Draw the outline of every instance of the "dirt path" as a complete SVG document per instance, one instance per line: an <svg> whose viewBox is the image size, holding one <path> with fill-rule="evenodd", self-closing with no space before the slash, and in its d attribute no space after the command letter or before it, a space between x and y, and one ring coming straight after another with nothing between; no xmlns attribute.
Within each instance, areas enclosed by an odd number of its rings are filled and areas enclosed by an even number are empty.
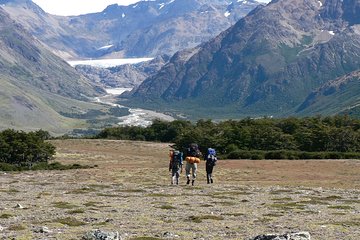
<svg viewBox="0 0 360 240"><path fill-rule="evenodd" d="M94 165L99 167L83 170L28 172L9 174L0 173L0 239L81 239L85 232L94 229L118 231L124 239L139 239L144 236L160 239L170 238L179 239L247 239L263 233L281 233L289 231L309 231L315 240L360 240L360 161L349 160L329 161L234 161L220 160L215 170L215 184L207 185L205 180L204 165L200 164L199 173L195 187L185 185L183 175L179 186L171 186L168 170L168 144L119 141L87 140L61 140L51 142L56 145L58 152L56 160L67 164L76 163ZM25 208L15 208L18 203Z"/></svg>

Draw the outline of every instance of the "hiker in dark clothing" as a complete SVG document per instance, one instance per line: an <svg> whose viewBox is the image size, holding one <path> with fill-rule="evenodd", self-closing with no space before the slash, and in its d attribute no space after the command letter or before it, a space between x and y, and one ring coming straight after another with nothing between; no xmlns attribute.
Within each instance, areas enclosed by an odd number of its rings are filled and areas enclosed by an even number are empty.
<svg viewBox="0 0 360 240"><path fill-rule="evenodd" d="M212 175L213 169L216 164L217 160L216 153L215 149L211 148L208 148L208 153L205 157L206 164L207 182L208 184L213 183L213 180Z"/></svg>
<svg viewBox="0 0 360 240"><path fill-rule="evenodd" d="M170 170L172 174L171 183L172 185L176 184L177 186L179 183L179 178L182 171L183 163L183 153L177 150L172 150L170 151L170 155L169 172Z"/></svg>

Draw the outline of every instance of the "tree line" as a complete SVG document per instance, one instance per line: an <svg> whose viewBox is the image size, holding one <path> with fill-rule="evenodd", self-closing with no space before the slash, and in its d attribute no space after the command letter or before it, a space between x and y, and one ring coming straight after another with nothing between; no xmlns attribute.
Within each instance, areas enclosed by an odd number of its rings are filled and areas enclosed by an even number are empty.
<svg viewBox="0 0 360 240"><path fill-rule="evenodd" d="M148 127L126 126L107 128L101 131L95 138L168 142L173 143L178 149L183 150L187 147L189 143L196 142L204 153L208 147L216 148L218 152L225 157L234 158L247 158L260 159L267 158L278 159L287 158L291 159L308 158L360 158L360 120L351 118L347 116L337 116L325 117L317 116L315 117L298 118L292 117L282 119L264 118L256 119L248 118L240 120L229 120L216 123L210 120L200 120L195 123L191 123L190 121L178 120L171 122L156 120Z"/></svg>

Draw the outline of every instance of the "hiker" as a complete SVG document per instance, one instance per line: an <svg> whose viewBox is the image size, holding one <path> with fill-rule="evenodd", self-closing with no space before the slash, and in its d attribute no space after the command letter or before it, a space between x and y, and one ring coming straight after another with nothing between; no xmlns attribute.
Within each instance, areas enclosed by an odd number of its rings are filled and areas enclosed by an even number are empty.
<svg viewBox="0 0 360 240"><path fill-rule="evenodd" d="M197 144L193 143L189 145L188 149L187 147L186 160L186 170L187 184L190 184L190 172L192 172L192 184L193 186L196 178L197 168L197 163L200 163L200 158L202 155L202 154L199 149Z"/></svg>
<svg viewBox="0 0 360 240"><path fill-rule="evenodd" d="M183 153L177 150L170 150L170 155L169 172L170 170L172 175L171 180L171 184L174 185L174 184L178 185L179 183L179 178L182 171L183 161Z"/></svg>
<svg viewBox="0 0 360 240"><path fill-rule="evenodd" d="M207 184L213 183L213 180L212 175L213 169L216 164L217 160L216 153L215 149L211 148L208 148L208 152L206 156L205 155L206 166L207 180Z"/></svg>

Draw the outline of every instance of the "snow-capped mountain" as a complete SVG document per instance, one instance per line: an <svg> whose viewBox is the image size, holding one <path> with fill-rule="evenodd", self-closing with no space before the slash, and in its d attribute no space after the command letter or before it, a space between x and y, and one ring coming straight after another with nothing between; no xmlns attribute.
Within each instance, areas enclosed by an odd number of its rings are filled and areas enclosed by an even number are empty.
<svg viewBox="0 0 360 240"><path fill-rule="evenodd" d="M127 6L111 5L106 8L102 12L71 17L54 16L44 12L30 0L1 0L0 4L13 18L22 24L35 36L51 48L58 54L66 58L93 58L106 56L111 57L153 57L164 54L172 54L179 50L195 46L210 39L229 27L260 4L254 0L243 1L213 0L165 0L143 1Z"/></svg>

